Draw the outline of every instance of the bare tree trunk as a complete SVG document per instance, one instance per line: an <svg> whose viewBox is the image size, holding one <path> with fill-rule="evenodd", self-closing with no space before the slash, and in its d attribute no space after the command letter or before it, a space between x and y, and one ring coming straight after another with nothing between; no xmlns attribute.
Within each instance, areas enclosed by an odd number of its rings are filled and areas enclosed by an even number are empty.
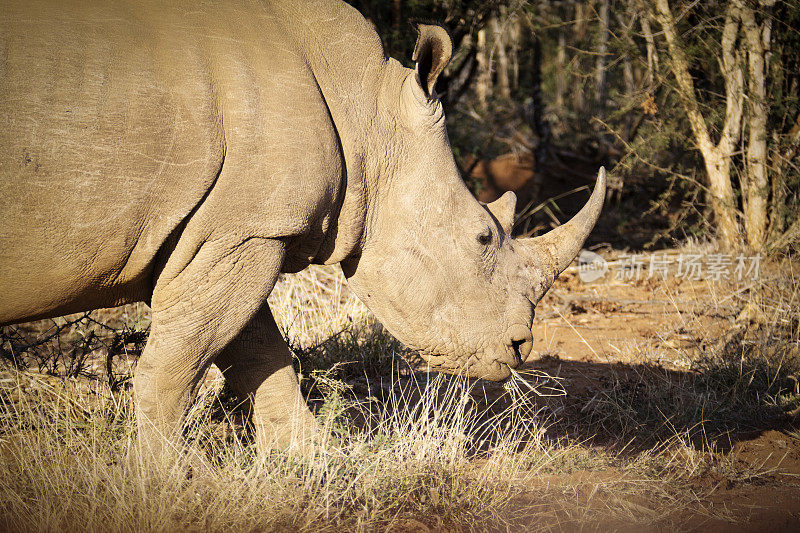
<svg viewBox="0 0 800 533"><path fill-rule="evenodd" d="M586 35L586 5L582 2L577 2L575 6L575 19L573 45L580 46ZM583 80L577 79L578 83L574 83L572 89L572 104L573 108L576 112L580 112L585 109L584 88L584 84Z"/></svg>
<svg viewBox="0 0 800 533"><path fill-rule="evenodd" d="M623 75L625 86L625 93L626 97L632 97L636 90L635 82L630 57L626 54L623 58ZM629 141L635 117L633 113L628 113L625 119L625 139Z"/></svg>
<svg viewBox="0 0 800 533"><path fill-rule="evenodd" d="M531 29L530 44L532 50L530 96L530 104L523 112L529 127L536 137L536 144L533 150L534 164L534 173L529 189L532 199L540 198L544 180L544 174L542 170L547 157L551 141L551 128L545 117L545 106L542 93L542 49L540 37Z"/></svg>
<svg viewBox="0 0 800 533"><path fill-rule="evenodd" d="M491 76L487 46L486 39L486 29L480 29L477 34L477 41L476 45L477 51L476 55L477 67L477 77L475 85L476 96L478 104L481 110L485 112L488 108L488 102L487 98L490 91L491 83Z"/></svg>
<svg viewBox="0 0 800 533"><path fill-rule="evenodd" d="M509 58L511 73L511 87L516 91L519 87L519 53L521 34L522 36L521 24L519 18L515 16L515 18L509 26L508 40L509 48Z"/></svg>
<svg viewBox="0 0 800 533"><path fill-rule="evenodd" d="M400 28L402 20L402 0L392 0L392 28L394 35L393 37L396 39L400 32Z"/></svg>
<svg viewBox="0 0 800 533"><path fill-rule="evenodd" d="M756 21L755 14L743 0L733 0L739 11L747 44L748 64L748 121L749 135L746 158L747 166L746 178L743 182L744 186L744 224L748 245L754 249L760 249L763 245L766 237L767 215L769 188L767 161L767 122L769 107L766 91L766 71L765 56L770 44L762 39L767 35Z"/></svg>
<svg viewBox="0 0 800 533"><path fill-rule="evenodd" d="M659 68L659 58L653 34L648 17L643 15L641 18L641 24L642 32L645 38L647 57L647 75L646 79L648 86L653 87L655 80L655 74Z"/></svg>
<svg viewBox="0 0 800 533"><path fill-rule="evenodd" d="M783 162L779 138L777 132L773 132L773 142L777 148L771 179L771 191L769 213L769 223L767 232L767 236L768 241L773 241L784 231L784 210L787 193L786 183L783 176L782 171ZM795 123L796 127L800 123Z"/></svg>
<svg viewBox="0 0 800 533"><path fill-rule="evenodd" d="M561 111L564 107L565 103L564 98L567 89L566 68L566 37L563 29L559 32L556 59L556 92L555 103L558 110Z"/></svg>
<svg viewBox="0 0 800 533"><path fill-rule="evenodd" d="M622 32L631 50L638 50L638 46L633 37L633 29L636 22L637 15L634 0L628 0L627 5L627 9L616 14L616 21L619 28L618 33ZM626 98L631 99L636 92L637 88L636 78L631 59L631 52L626 52L622 57L623 77L625 88L625 94ZM633 113L627 113L625 119L625 126L624 137L626 141L630 141L636 118ZM641 75L638 80L641 81Z"/></svg>
<svg viewBox="0 0 800 533"><path fill-rule="evenodd" d="M500 24L497 17L493 16L489 22L489 27L492 33L493 39L493 48L497 53L497 65L496 70L498 91L500 96L504 98L510 98L509 69L505 38Z"/></svg>
<svg viewBox="0 0 800 533"><path fill-rule="evenodd" d="M769 240L774 241L780 237L784 229L784 210L786 198L786 186L783 173L786 162L794 158L800 148L800 115L798 115L792 127L786 136L786 140L782 145L776 142L777 147L773 163L773 170L771 184L772 193L770 211Z"/></svg>
<svg viewBox="0 0 800 533"><path fill-rule="evenodd" d="M708 176L711 204L724 244L730 247L737 247L739 243L739 226L736 219L736 206L730 174L731 156L739 140L743 103L743 73L741 68L742 56L733 51L739 24L732 7L727 11L722 38L722 67L726 88L726 111L724 124L719 143L713 144L705 120L698 103L693 80L690 74L684 45L677 34L674 17L667 0L654 0L656 9L655 16L662 28L667 43L671 69L678 85L678 92L695 139L703 158Z"/></svg>
<svg viewBox="0 0 800 533"><path fill-rule="evenodd" d="M595 100L601 108L604 104L606 88L606 62L608 49L609 31L609 0L600 0L599 9L600 40L597 47L597 53L595 69Z"/></svg>

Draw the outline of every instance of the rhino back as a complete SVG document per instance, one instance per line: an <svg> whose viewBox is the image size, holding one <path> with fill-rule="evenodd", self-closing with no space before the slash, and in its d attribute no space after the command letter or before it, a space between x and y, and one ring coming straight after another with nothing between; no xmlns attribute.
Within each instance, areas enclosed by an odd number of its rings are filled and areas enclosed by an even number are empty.
<svg viewBox="0 0 800 533"><path fill-rule="evenodd" d="M224 232L247 236L280 237L303 234L330 224L325 211L338 196L337 172L341 176L336 136L312 77L271 24L253 4L216 6L153 8L145 2L10 2L0 8L0 208L0 323L149 299L158 252L178 241L189 221L208 229L193 233L195 240ZM304 150L322 155L303 157Z"/></svg>

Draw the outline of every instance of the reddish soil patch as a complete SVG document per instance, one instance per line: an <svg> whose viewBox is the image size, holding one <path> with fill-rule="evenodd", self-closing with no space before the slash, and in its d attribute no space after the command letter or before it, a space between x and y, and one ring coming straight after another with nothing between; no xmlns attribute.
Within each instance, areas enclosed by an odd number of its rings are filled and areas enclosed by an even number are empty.
<svg viewBox="0 0 800 533"><path fill-rule="evenodd" d="M742 310L759 297L752 288L771 284L770 278L785 274L786 266L767 269L757 283L714 282L706 280L691 281L669 277L665 280L643 277L636 280L613 280L613 274L600 282L584 284L575 272L566 272L538 307L533 336L542 359L524 366L558 377L568 396L555 401L553 433L580 437L593 446L620 446L613 434L603 434L594 423L609 393L631 393L635 399L637 387L643 388L641 399L648 402L652 380L672 383L676 390L703 377L695 365L697 358L733 333L754 331L774 318L745 316ZM800 531L800 425L795 415L771 411L749 424L746 420L722 427L722 432L705 440L708 465L681 482L683 494L692 494L695 501L680 501L672 512L662 496L644 490L624 496L620 503L615 487L622 487L632 476L615 468L580 470L564 475L541 476L541 487L564 486L572 505L553 504L552 521L536 522L536 528L563 531ZM599 509L588 523L580 520L580 507ZM586 425L599 433L579 433L585 415ZM622 443L634 450L637 443ZM701 452L703 443L698 443L696 449Z"/></svg>

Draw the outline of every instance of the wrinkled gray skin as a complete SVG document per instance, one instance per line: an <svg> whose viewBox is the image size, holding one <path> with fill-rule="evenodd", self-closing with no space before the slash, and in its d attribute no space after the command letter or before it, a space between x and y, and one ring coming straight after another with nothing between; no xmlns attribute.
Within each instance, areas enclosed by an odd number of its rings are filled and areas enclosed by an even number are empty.
<svg viewBox="0 0 800 533"><path fill-rule="evenodd" d="M312 263L341 263L353 289L393 334L410 347L421 350L435 369L494 380L502 380L531 352L533 307L574 256L599 216L605 187L603 171L590 201L571 222L538 239L510 239L515 199L511 192L485 208L471 196L459 176L447 138L441 105L432 90L437 77L449 60L452 46L444 30L421 24L412 71L385 57L378 36L359 13L342 2L249 1L167 6L140 0L99 2L4 0L0 11L0 323L4 324L145 300L152 307L152 330L133 379L141 437L145 443L175 437L202 373L214 362L238 394L252 399L260 446L313 433L314 421L302 399L288 349L265 302L280 273L298 271Z"/></svg>

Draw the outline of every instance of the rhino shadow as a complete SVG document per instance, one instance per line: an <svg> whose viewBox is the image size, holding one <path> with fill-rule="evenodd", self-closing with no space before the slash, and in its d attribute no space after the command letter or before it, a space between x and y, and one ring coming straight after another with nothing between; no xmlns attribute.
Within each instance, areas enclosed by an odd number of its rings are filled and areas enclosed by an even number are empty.
<svg viewBox="0 0 800 533"><path fill-rule="evenodd" d="M714 450L727 453L737 442L751 440L768 431L791 429L793 422L783 409L768 398L790 391L794 385L788 374L777 377L767 391L754 381L732 377L728 364L707 368L702 371L677 371L654 364L635 364L574 361L548 356L523 366L519 373L533 388L520 387L523 394L511 395L502 384L480 380L465 380L463 386L470 398L467 410L471 410L471 422L464 432L472 441L472 453L478 456L512 432L521 450L532 441L570 442L603 447L618 453L633 454L665 445L677 438L697 450ZM383 413L394 410L424 414L435 405L446 405L453 381L459 379L410 369L391 380L363 377L354 388L355 396L371 406L368 410L359 407L348 410L348 421L356 431L374 431ZM430 383L436 391L434 401L425 386ZM317 397L317 406L325 403Z"/></svg>

